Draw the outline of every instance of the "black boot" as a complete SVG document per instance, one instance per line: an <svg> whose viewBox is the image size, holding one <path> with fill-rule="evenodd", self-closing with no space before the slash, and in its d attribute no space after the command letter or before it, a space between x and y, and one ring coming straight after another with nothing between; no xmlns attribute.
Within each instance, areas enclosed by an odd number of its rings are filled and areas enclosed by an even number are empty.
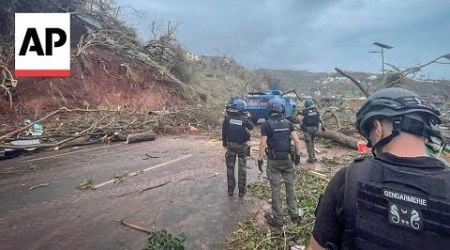
<svg viewBox="0 0 450 250"><path fill-rule="evenodd" d="M293 224L300 225L301 223L301 217L297 216L299 217L291 217L291 220Z"/></svg>
<svg viewBox="0 0 450 250"><path fill-rule="evenodd" d="M267 216L266 219L267 223L271 226L276 228L280 228L283 227L283 223L277 222L273 217L269 216Z"/></svg>

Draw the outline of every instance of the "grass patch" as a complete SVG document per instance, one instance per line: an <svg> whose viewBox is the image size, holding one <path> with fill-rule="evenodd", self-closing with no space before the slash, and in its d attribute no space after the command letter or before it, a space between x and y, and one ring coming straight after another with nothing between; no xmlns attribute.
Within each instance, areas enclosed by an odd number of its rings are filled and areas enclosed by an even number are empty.
<svg viewBox="0 0 450 250"><path fill-rule="evenodd" d="M327 182L304 170L301 170L296 172L296 179L295 183L298 199L298 208L301 208L304 212L301 225L297 225L290 222L281 229L272 228L265 224L258 226L256 215L240 225L238 229L233 233L226 243L228 249L281 249L298 245L305 245L311 234L315 219L314 212L320 195L325 189ZM266 180L249 185L249 191L255 196L265 201L269 202L271 197L270 184ZM283 204L285 206L285 193L283 190L281 193ZM290 221L287 217L285 221ZM285 214L287 214L286 207Z"/></svg>

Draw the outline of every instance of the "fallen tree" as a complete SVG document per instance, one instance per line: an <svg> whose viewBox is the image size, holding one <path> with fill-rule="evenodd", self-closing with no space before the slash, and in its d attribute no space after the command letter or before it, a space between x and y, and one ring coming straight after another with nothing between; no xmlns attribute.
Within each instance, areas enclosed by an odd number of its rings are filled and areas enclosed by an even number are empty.
<svg viewBox="0 0 450 250"><path fill-rule="evenodd" d="M146 141L152 141L156 139L156 135L152 132L150 131L146 131L148 132L145 132L133 134L128 135L127 138L126 142L127 144L139 142Z"/></svg>
<svg viewBox="0 0 450 250"><path fill-rule="evenodd" d="M96 143L106 143L114 141L126 141L130 143L156 140L156 133L163 133L173 131L181 133L192 130L194 124L197 128L207 128L216 127L219 123L220 107L212 107L208 108L204 107L188 107L184 109L176 110L154 111L146 112L134 110L103 110L81 109L70 109L62 107L45 115L33 122L27 125L8 132L0 136L0 148L17 149L42 148L54 148L58 150L66 147L88 145ZM38 136L27 136L35 123L41 123L44 127L44 135ZM20 140L29 141L39 139L40 142L26 145L12 145L14 141Z"/></svg>
<svg viewBox="0 0 450 250"><path fill-rule="evenodd" d="M318 136L325 139L329 139L337 142L343 145L353 149L358 149L357 145L358 141L356 138L349 136L339 132L330 130L325 130L327 131L318 131Z"/></svg>

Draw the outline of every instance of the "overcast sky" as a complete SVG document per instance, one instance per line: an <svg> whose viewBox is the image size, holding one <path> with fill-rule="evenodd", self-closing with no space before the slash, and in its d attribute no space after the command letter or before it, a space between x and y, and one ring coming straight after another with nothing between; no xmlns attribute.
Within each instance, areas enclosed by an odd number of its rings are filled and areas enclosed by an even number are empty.
<svg viewBox="0 0 450 250"><path fill-rule="evenodd" d="M135 26L143 38L148 38L151 19L163 24L169 21L180 23L177 36L184 46L196 54L215 55L223 53L230 55L250 69L260 68L291 69L330 72L337 66L347 70L381 72L381 54L371 54L367 51L379 49L371 43L378 41L395 47L385 52L385 61L402 67L413 66L429 61L441 55L450 53L450 1L444 0L113 0L121 9L124 17L131 25ZM431 65L420 73L426 77L450 79L450 65ZM136 14L130 7L134 8L143 14Z"/></svg>

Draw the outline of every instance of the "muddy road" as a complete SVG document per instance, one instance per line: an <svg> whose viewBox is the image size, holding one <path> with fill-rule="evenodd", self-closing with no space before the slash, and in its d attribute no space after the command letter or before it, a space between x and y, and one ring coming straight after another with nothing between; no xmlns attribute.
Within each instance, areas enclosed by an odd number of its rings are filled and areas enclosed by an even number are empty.
<svg viewBox="0 0 450 250"><path fill-rule="evenodd" d="M228 197L226 190L225 166L221 141L211 140L202 136L189 136L185 137L163 137L151 142L132 144L99 145L55 152L46 152L4 161L0 161L0 170L9 172L30 168L35 170L18 174L0 174L0 249L141 249L145 244L147 234L120 225L115 219L121 219L154 230L166 229L174 234L183 233L187 236L188 249L221 249L225 238L237 227L239 221L244 221L250 214L258 209L259 202L249 195L241 199L236 196ZM80 182L90 177L97 188L93 191L76 189ZM248 165L249 181L256 180L258 171L251 159ZM124 174L135 175L124 179L115 184L112 177ZM143 189L155 186L161 184L165 185L139 193ZM29 187L48 183L48 185L33 189Z"/></svg>

